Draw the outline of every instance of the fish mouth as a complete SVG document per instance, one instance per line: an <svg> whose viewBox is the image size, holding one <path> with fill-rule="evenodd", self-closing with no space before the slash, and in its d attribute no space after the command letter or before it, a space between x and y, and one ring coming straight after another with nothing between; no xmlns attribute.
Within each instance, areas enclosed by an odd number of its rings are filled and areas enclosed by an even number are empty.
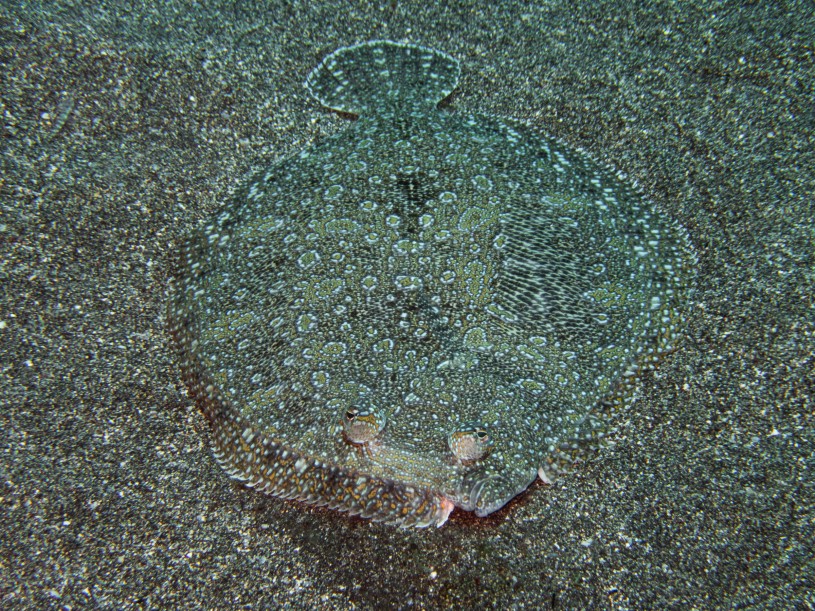
<svg viewBox="0 0 815 611"><path fill-rule="evenodd" d="M526 489L534 479L535 473L530 474L518 474L518 477L511 479L505 476L499 475L486 476L477 480L470 490L467 510L472 511L479 517L484 517L502 508L513 498Z"/></svg>

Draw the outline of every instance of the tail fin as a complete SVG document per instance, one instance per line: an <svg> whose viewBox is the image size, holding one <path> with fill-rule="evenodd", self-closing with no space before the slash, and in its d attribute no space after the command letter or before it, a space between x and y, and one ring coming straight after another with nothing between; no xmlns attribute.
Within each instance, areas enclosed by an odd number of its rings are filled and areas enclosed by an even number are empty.
<svg viewBox="0 0 815 611"><path fill-rule="evenodd" d="M420 46L386 41L372 41L352 46L340 48L325 58L309 75L305 84L311 95L326 107L340 111L360 115L372 112L379 108L410 108L435 106L455 89L460 75L459 62L445 53Z"/></svg>

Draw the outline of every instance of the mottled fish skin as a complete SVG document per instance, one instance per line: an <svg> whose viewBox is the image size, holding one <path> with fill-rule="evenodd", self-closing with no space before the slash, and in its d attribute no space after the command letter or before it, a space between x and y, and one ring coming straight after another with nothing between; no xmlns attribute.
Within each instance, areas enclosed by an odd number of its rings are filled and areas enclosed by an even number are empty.
<svg viewBox="0 0 815 611"><path fill-rule="evenodd" d="M234 200L185 242L168 315L187 386L212 427L217 459L234 476L268 493L403 526L442 525L455 506L484 517L504 505L540 475L546 482L569 467L582 450L596 446L609 428L613 412L630 398L640 372L672 348L692 281L695 258L684 231L611 170L519 121L464 112L441 112L435 106L456 87L459 63L444 53L413 45L377 41L340 49L329 56L308 76L307 89L326 107L360 116L347 129L260 173Z"/></svg>

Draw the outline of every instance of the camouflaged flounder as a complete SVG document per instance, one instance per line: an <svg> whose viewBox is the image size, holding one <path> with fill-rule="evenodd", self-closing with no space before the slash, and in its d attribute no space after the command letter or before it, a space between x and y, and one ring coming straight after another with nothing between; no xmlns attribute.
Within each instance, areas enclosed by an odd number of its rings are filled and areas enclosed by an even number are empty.
<svg viewBox="0 0 815 611"><path fill-rule="evenodd" d="M526 488L538 473L545 481L569 466L581 448L596 445L614 408L629 398L637 373L671 348L695 261L684 231L609 170L521 122L466 112L441 112L435 106L456 87L460 64L444 52L380 40L337 50L308 76L307 88L324 106L360 117L345 130L260 173L239 196L185 243L169 315L186 382L212 428L217 458L232 475L275 496L327 506L380 521L415 526L442 525L455 506L487 516Z"/></svg>

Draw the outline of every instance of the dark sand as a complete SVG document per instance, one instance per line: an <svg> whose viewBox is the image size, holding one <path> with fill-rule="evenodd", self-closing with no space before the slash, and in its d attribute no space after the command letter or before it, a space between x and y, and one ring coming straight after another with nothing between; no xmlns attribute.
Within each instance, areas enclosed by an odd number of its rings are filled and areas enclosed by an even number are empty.
<svg viewBox="0 0 815 611"><path fill-rule="evenodd" d="M577 8L569 1L538 8L511 5L475 10L418 8L427 3L382 2L379 8L352 10L349 5L230 2L222 11L190 2L156 3L161 9L88 9L63 1L0 10L0 103L3 116L0 215L0 606L4 608L445 608L813 608L815 516L813 505L815 274L815 60L812 3L681 6L663 2L638 11L624 2ZM700 256L698 290L690 307L687 338L656 374L645 377L641 398L621 416L616 445L553 486L539 484L486 520L457 511L441 530L404 531L261 495L230 481L211 458L207 425L186 396L162 321L167 282L179 242L250 174L346 124L308 98L301 82L320 58L338 46L374 38L409 40L444 50L463 60L464 78L449 107L522 117L624 171L688 229Z"/></svg>

